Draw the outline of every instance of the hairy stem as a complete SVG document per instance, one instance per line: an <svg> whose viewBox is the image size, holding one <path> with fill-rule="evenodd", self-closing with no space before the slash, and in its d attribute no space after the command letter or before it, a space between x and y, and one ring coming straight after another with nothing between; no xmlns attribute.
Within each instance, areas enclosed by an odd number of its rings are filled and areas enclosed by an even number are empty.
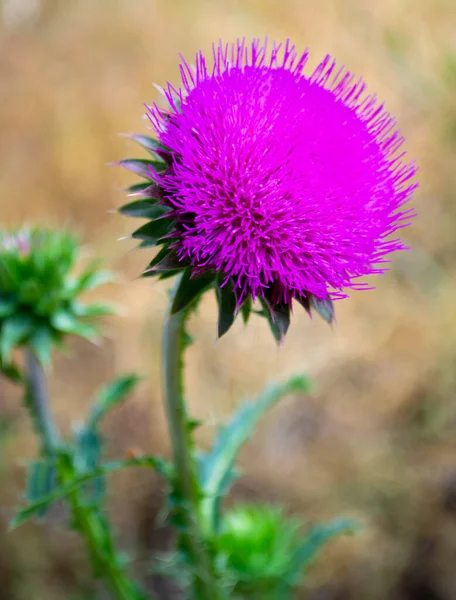
<svg viewBox="0 0 456 600"><path fill-rule="evenodd" d="M209 547L203 533L200 517L201 507L201 497L196 468L196 464L192 450L192 442L191 425L188 418L183 393L183 359L186 313L181 312L167 318L164 325L163 344L163 381L165 406L172 447L176 475L173 490L179 500L180 514L184 527L179 539L182 547L192 561L192 597L196 600L220 600L223 596L218 588Z"/></svg>
<svg viewBox="0 0 456 600"><path fill-rule="evenodd" d="M117 600L145 600L145 596L139 591L125 572L115 548L110 529L104 518L97 507L87 503L84 497L84 489L78 488L68 498L75 526L84 538L95 574L103 578L107 586ZM31 350L27 349L25 354L28 400L37 431L41 439L42 451L45 457L55 460L59 484L64 485L70 483L75 475L73 464L69 461L64 449L61 445L57 429L50 410L46 378L43 368L35 355Z"/></svg>

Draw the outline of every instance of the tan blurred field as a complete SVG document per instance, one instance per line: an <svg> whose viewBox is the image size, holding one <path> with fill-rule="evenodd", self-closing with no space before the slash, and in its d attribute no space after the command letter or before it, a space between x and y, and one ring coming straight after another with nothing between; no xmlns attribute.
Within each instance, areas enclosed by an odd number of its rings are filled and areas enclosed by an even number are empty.
<svg viewBox="0 0 456 600"><path fill-rule="evenodd" d="M280 502L312 522L340 514L358 518L365 528L358 536L337 542L308 574L305 599L318 600L454 600L456 596L456 94L456 4L454 0L226 0L53 0L3 0L0 4L1 25L0 84L0 218L3 225L31 221L65 225L80 231L85 243L123 276L121 282L103 291L125 309L125 316L110 319L108 339L101 348L74 342L70 355L56 360L51 382L56 414L64 431L81 418L96 387L117 373L138 369L148 377L135 397L108 420L108 455L119 456L131 448L168 453L168 444L159 391L160 326L166 303L165 286L136 279L148 256L131 250L135 245L119 238L129 233L133 223L110 212L121 205L128 175L106 164L136 151L118 132L144 131L143 103L159 99L153 83L178 82L178 52L190 59L199 48L209 52L212 40L259 37L290 38L301 48L311 47L313 66L327 51L367 81L399 119L410 153L419 161L421 186L414 203L419 215L404 235L413 250L396 255L390 273L376 281L377 291L360 292L337 304L337 325L333 330L297 311L285 346L277 350L264 322L256 320L245 330L240 323L215 346L215 301L207 297L191 327L198 341L189 351L187 376L190 402L195 415L207 419L199 437L207 446L217 424L223 421L240 400L260 389L268 381L295 372L306 371L315 383L312 396L287 398L266 420L241 457L244 477L235 490L235 497ZM80 541L64 529L59 513L44 527L31 524L7 535L6 526L23 484L25 461L34 455L35 443L16 388L0 384L0 417L13 420L10 433L1 443L0 600L94 599L82 593L90 578ZM161 493L150 473L130 472L112 479L111 511L124 549L139 548L138 573L147 574L153 549L165 545L168 536L155 521Z"/></svg>

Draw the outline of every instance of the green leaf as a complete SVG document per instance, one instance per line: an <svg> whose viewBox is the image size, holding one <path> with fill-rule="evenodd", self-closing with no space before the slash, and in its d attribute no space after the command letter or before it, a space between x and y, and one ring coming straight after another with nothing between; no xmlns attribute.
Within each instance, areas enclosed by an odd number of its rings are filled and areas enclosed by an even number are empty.
<svg viewBox="0 0 456 600"><path fill-rule="evenodd" d="M230 328L234 322L236 317L236 298L234 293L232 280L230 280L222 287L220 287L220 279L216 286L216 293L219 311L218 316L218 337L222 337Z"/></svg>
<svg viewBox="0 0 456 600"><path fill-rule="evenodd" d="M87 304L76 302L72 303L72 310L74 314L78 317L83 318L87 318L92 319L106 316L114 314L116 312L114 308L103 303L95 303Z"/></svg>
<svg viewBox="0 0 456 600"><path fill-rule="evenodd" d="M98 432L93 428L85 426L80 426L75 433L75 443L74 466L77 472L81 474L89 473L100 467L100 463L102 452L102 439ZM103 477L98 477L84 485L86 495L90 497L91 501L100 504L105 492L105 482Z"/></svg>
<svg viewBox="0 0 456 600"><path fill-rule="evenodd" d="M89 267L76 281L75 284L74 293L77 294L86 291L92 290L102 285L113 282L115 278L113 272L108 270L95 270Z"/></svg>
<svg viewBox="0 0 456 600"><path fill-rule="evenodd" d="M161 218L154 221L150 221L135 231L131 236L135 239L142 239L156 243L167 234L170 230L172 222L170 219L165 218Z"/></svg>
<svg viewBox="0 0 456 600"><path fill-rule="evenodd" d="M56 486L56 470L54 462L48 459L39 459L30 463L27 470L26 497L28 503L33 504L54 491ZM36 512L36 516L40 517L46 514L47 506L43 506L40 510Z"/></svg>
<svg viewBox="0 0 456 600"><path fill-rule="evenodd" d="M154 161L143 159L126 159L118 161L119 166L139 175L143 178L147 179L151 181L155 181L156 174L161 172L168 168L166 164L160 161Z"/></svg>
<svg viewBox="0 0 456 600"><path fill-rule="evenodd" d="M218 527L218 516L216 512L219 498L226 493L229 485L233 480L233 469L238 452L245 442L249 439L258 423L268 409L277 403L281 397L288 393L309 391L309 383L307 378L303 376L294 376L282 383L270 385L255 401L241 405L229 423L219 431L214 442L212 450L201 460L201 468L202 487L206 497L203 501L203 513L210 529Z"/></svg>
<svg viewBox="0 0 456 600"><path fill-rule="evenodd" d="M67 310L61 309L54 313L51 317L51 323L54 328L59 331L63 333L73 333L80 323L73 313Z"/></svg>
<svg viewBox="0 0 456 600"><path fill-rule="evenodd" d="M32 316L25 314L16 314L4 320L0 333L0 358L3 363L9 363L10 355L14 347L22 343L32 333L34 326L34 320Z"/></svg>
<svg viewBox="0 0 456 600"><path fill-rule="evenodd" d="M8 317L15 312L16 306L16 302L14 299L10 298L0 298L0 318L4 319L2 318Z"/></svg>
<svg viewBox="0 0 456 600"><path fill-rule="evenodd" d="M215 276L211 271L200 275L198 277L192 278L192 270L189 266L183 273L171 306L171 315L177 314L181 311L185 310L193 305L198 301L202 294L207 289L213 284Z"/></svg>
<svg viewBox="0 0 456 600"><path fill-rule="evenodd" d="M296 574L296 579L300 578L303 572L317 557L320 552L328 543L342 535L348 535L356 533L360 528L353 520L347 519L336 519L328 523L316 525L306 534L297 550L293 560L294 566L293 570Z"/></svg>
<svg viewBox="0 0 456 600"><path fill-rule="evenodd" d="M149 456L132 458L107 463L101 467L89 473L84 474L74 478L69 484L62 486L56 489L51 493L43 497L32 504L19 511L15 518L10 522L10 529L16 528L32 517L36 516L42 510L49 507L54 502L65 498L75 492L82 486L95 479L129 467L144 467L153 468L158 472L168 478L172 476L172 471L170 466L167 462L155 457Z"/></svg>
<svg viewBox="0 0 456 600"><path fill-rule="evenodd" d="M29 339L28 344L44 368L50 363L51 358L53 338L52 333L48 327L44 325L40 325L35 330Z"/></svg>
<svg viewBox="0 0 456 600"><path fill-rule="evenodd" d="M100 390L95 399L90 413L88 422L90 428L95 428L108 411L121 402L129 395L131 394L141 379L137 374L130 374L119 377L111 383L105 386Z"/></svg>
<svg viewBox="0 0 456 600"><path fill-rule="evenodd" d="M23 376L17 367L17 366L11 363L3 364L0 358L0 371L4 376L10 380L15 383L23 383L24 381Z"/></svg>

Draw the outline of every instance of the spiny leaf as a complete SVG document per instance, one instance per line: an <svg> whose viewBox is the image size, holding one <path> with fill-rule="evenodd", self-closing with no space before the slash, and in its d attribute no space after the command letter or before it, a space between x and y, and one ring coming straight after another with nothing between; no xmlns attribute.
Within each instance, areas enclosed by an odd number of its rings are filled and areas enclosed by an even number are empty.
<svg viewBox="0 0 456 600"><path fill-rule="evenodd" d="M111 383L103 387L99 392L96 397L91 410L89 418L90 427L96 427L105 414L131 394L141 379L137 374L130 374L119 377Z"/></svg>
<svg viewBox="0 0 456 600"><path fill-rule="evenodd" d="M31 504L52 493L56 486L56 470L54 462L49 459L39 459L30 463L27 470L26 499ZM36 516L41 517L46 513L47 506L43 506L41 510L37 511Z"/></svg>
<svg viewBox="0 0 456 600"><path fill-rule="evenodd" d="M15 518L10 522L10 529L16 528L32 517L38 514L43 508L47 508L53 503L70 495L77 490L83 485L97 478L102 477L119 470L129 467L146 467L153 468L158 472L167 477L171 476L171 467L164 460L154 457L146 456L115 461L108 463L93 471L74 478L69 484L60 487L51 493L32 504L19 511Z"/></svg>
<svg viewBox="0 0 456 600"><path fill-rule="evenodd" d="M297 550L294 558L295 566L294 570L297 576L301 576L304 569L312 563L323 548L330 542L340 536L352 534L359 530L359 526L352 520L348 519L336 519L328 523L316 525L306 534Z"/></svg>
<svg viewBox="0 0 456 600"><path fill-rule="evenodd" d="M203 500L204 514L208 521L210 527L216 527L218 520L215 510L217 498L223 496L227 490L227 485L233 480L232 473L234 464L238 453L243 444L248 440L258 423L267 410L273 406L285 394L299 391L304 392L309 391L309 382L305 376L295 376L282 383L270 385L255 401L241 405L227 426L223 427L217 435L210 453L205 456L201 463L201 473L203 490L207 498Z"/></svg>
<svg viewBox="0 0 456 600"><path fill-rule="evenodd" d="M204 291L211 286L214 281L214 274L210 272L206 273L192 279L192 269L189 267L184 271L174 298L172 304L171 311L171 315L177 314L179 312L188 308L198 301L198 300Z"/></svg>

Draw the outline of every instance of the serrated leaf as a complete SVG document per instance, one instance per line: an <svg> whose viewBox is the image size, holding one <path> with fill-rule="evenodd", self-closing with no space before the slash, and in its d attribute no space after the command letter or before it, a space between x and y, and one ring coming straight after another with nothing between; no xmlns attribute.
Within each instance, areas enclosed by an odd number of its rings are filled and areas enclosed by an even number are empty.
<svg viewBox="0 0 456 600"><path fill-rule="evenodd" d="M131 236L135 239L139 239L146 240L151 242L156 243L167 234L169 233L172 223L171 219L163 218L154 221L150 221L135 231Z"/></svg>
<svg viewBox="0 0 456 600"><path fill-rule="evenodd" d="M75 432L75 444L74 465L78 473L83 474L99 468L100 464L102 449L102 438L95 429L86 426L82 426ZM100 503L105 493L105 483L103 478L99 477L89 482L84 486L87 496L89 496L92 502Z"/></svg>
<svg viewBox="0 0 456 600"><path fill-rule="evenodd" d="M0 331L0 358L3 363L9 363L10 355L14 347L22 343L32 332L35 324L32 316L24 314L15 314L3 321L2 327Z"/></svg>
<svg viewBox="0 0 456 600"><path fill-rule="evenodd" d="M170 314L173 315L187 309L196 303L204 291L210 287L214 281L215 277L212 272L205 273L192 279L192 270L189 266L183 273L174 297L171 308Z"/></svg>
<svg viewBox="0 0 456 600"><path fill-rule="evenodd" d="M48 459L39 459L29 464L27 470L26 497L28 503L32 504L53 492L56 486L56 470L54 462ZM42 517L46 512L48 506L43 506L40 510L36 512L36 517Z"/></svg>
<svg viewBox="0 0 456 600"><path fill-rule="evenodd" d="M153 468L158 472L168 478L172 476L172 468L165 460L150 456L145 457L131 458L107 463L101 467L93 471L74 478L72 482L56 489L51 493L32 504L19 511L10 524L11 529L16 528L32 517L36 515L44 508L49 507L52 503L65 498L73 493L89 482L95 479L129 467L144 467Z"/></svg>
<svg viewBox="0 0 456 600"><path fill-rule="evenodd" d="M220 285L220 279L216 286L216 293L218 304L218 337L222 337L231 327L235 320L236 316L236 297L234 293L232 280L229 280L222 288Z"/></svg>
<svg viewBox="0 0 456 600"><path fill-rule="evenodd" d="M216 528L218 524L218 516L216 512L217 500L227 492L228 486L233 481L233 469L238 452L245 442L249 439L258 423L268 409L274 405L286 394L296 392L307 392L309 388L309 383L307 378L303 376L295 376L282 383L270 385L255 401L241 405L234 416L228 424L220 430L215 439L212 449L201 462L201 481L203 490L206 497L203 501L203 514L210 528Z"/></svg>
<svg viewBox="0 0 456 600"><path fill-rule="evenodd" d="M167 165L160 161L155 161L144 159L124 159L119 161L118 165L150 181L155 181L157 174L162 172L167 169Z"/></svg>
<svg viewBox="0 0 456 600"><path fill-rule="evenodd" d="M124 400L127 396L131 394L141 379L137 374L130 374L119 377L111 383L105 386L98 392L91 409L88 421L90 428L95 428L108 411Z"/></svg>

